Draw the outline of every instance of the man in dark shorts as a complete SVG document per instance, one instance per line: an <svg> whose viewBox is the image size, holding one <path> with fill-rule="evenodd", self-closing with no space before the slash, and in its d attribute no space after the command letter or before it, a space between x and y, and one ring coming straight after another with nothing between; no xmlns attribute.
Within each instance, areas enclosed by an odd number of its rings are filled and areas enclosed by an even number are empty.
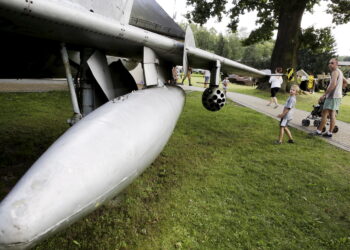
<svg viewBox="0 0 350 250"><path fill-rule="evenodd" d="M281 75L277 75L275 76L271 76L269 80L269 81L271 84L271 98L267 106L269 106L273 103L275 104L274 108L277 108L278 106L278 102L276 96L277 93L281 87L282 83L283 83L283 79ZM275 71L276 74L282 74L282 68L278 67Z"/></svg>

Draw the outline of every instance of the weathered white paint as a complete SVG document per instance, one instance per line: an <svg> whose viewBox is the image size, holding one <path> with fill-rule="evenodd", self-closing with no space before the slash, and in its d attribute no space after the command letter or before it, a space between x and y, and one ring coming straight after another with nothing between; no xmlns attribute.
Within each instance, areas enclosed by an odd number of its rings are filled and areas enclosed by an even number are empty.
<svg viewBox="0 0 350 250"><path fill-rule="evenodd" d="M185 96L183 90L177 87L163 87L136 91L107 103L85 117L64 134L45 152L22 178L0 205L0 249L20 249L33 244L54 232L74 222L84 215L95 209L105 201L115 196L130 183L152 163L165 146L172 133L183 107Z"/></svg>

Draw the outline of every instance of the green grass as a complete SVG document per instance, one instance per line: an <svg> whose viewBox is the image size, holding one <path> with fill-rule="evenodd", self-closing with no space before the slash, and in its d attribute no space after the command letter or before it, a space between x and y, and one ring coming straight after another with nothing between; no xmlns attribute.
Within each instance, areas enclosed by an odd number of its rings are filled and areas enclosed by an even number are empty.
<svg viewBox="0 0 350 250"><path fill-rule="evenodd" d="M214 113L206 111L200 104L201 94L194 92L188 94L185 107L173 135L164 150L152 165L137 179L131 184L119 198L112 201L62 232L41 243L35 249L350 249L349 229L350 225L350 185L350 153L336 148L317 138L309 138L305 133L292 129L296 144L273 145L278 133L278 122L251 110L229 102L223 110ZM12 151L24 149L33 151L28 160L12 159L13 155L9 153L3 153L1 158L10 163L1 163L2 174L14 168L10 162L15 161L20 169L16 176L30 166L31 161L39 155L41 150L35 149L46 147L60 134L65 126L65 119L70 116L69 97L64 93L58 92L46 94L28 94L18 95L10 100L0 94L0 109L21 105L16 111L21 113L23 108L29 115L18 117L13 112L7 112L1 118L1 125L5 124L12 129L11 143L2 148L13 147ZM18 134L28 136L22 147L16 147L19 138ZM2 125L0 131L1 139L7 132ZM50 111L44 115L38 114L41 109ZM36 112L30 112L31 107L36 108ZM37 126L41 124L44 128L40 130Z"/></svg>
<svg viewBox="0 0 350 250"><path fill-rule="evenodd" d="M0 111L1 109L0 123L0 199L8 192L18 179L26 170L52 143L61 134L69 127L66 121L72 114L69 99L69 93L65 91L60 92L36 93L0 93Z"/></svg>
<svg viewBox="0 0 350 250"><path fill-rule="evenodd" d="M245 94L249 95L254 96L268 100L270 99L270 91L264 91L260 90L255 87L236 84L230 84L228 90L228 91ZM318 100L323 93L319 92L317 93L305 95L306 94L298 95L296 108L307 111L311 112L313 108L312 106L318 103ZM343 98L339 114L338 113L337 119L346 122L350 122L350 94ZM199 87L203 87L204 77L201 75L196 75L192 77L192 81L193 85ZM280 103L284 103L288 97L288 93L277 93L277 97ZM184 83L188 84L187 78Z"/></svg>

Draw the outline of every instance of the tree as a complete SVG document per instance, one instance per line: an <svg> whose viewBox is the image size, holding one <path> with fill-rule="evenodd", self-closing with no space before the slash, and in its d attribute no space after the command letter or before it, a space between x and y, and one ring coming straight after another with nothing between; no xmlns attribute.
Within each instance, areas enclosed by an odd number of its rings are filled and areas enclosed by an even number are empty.
<svg viewBox="0 0 350 250"><path fill-rule="evenodd" d="M243 47L241 42L236 34L222 35L224 34L220 33L217 38L217 41L216 48L214 52L218 55L234 60L239 60L241 59Z"/></svg>
<svg viewBox="0 0 350 250"><path fill-rule="evenodd" d="M339 56L339 61L350 61L350 56L341 56L340 58Z"/></svg>
<svg viewBox="0 0 350 250"><path fill-rule="evenodd" d="M312 72L318 74L328 71L328 67L327 63L329 59L336 56L335 49L335 40L331 33L331 28L315 29L314 27L310 27L302 31L301 41L300 48L298 52L298 66L308 72Z"/></svg>
<svg viewBox="0 0 350 250"><path fill-rule="evenodd" d="M219 55L236 61L240 61L250 66L258 68L268 68L269 66L272 51L274 42L272 41L260 42L256 44L250 45L246 47L243 47L242 42L237 33L221 34L216 33L215 29L208 30L204 27L199 26L191 23L191 28L193 32L196 42L196 46L202 49L211 51ZM183 27L185 27L185 24L179 24Z"/></svg>
<svg viewBox="0 0 350 250"><path fill-rule="evenodd" d="M228 43L227 45L229 49L229 57L227 58L234 60L241 60L243 53L244 49L243 48L242 43L240 39L236 33L232 33L228 35Z"/></svg>
<svg viewBox="0 0 350 250"><path fill-rule="evenodd" d="M227 45L227 39L225 39L223 35L220 32L216 46L215 52L217 55L224 56L226 54L228 54L227 48L228 47L224 45Z"/></svg>
<svg viewBox="0 0 350 250"><path fill-rule="evenodd" d="M257 24L261 26L251 33L244 43L248 45L261 41L271 40L274 30L278 29L276 42L273 50L270 68L273 69L279 66L286 68L291 66L296 67L297 63L297 51L300 45L301 30L300 26L302 17L305 11L311 11L314 5L319 3L321 0L265 0L240 0L234 1L233 7L228 11L224 8L228 0L187 0L187 3L194 6L194 11L187 14L188 18L196 23L203 24L211 17L217 16L220 21L222 16L228 14L231 19L230 27L234 33L237 28L239 20L239 16L243 14L247 11L251 11L256 10L258 14ZM333 22L337 24L346 23L350 21L350 1L346 0L328 0L329 4L329 13L333 14Z"/></svg>
<svg viewBox="0 0 350 250"><path fill-rule="evenodd" d="M274 41L264 41L266 42L262 42L245 47L241 62L250 66L261 69L267 69L271 66L270 65L271 56L274 44Z"/></svg>
<svg viewBox="0 0 350 250"><path fill-rule="evenodd" d="M212 28L208 30L204 27L193 24L190 24L192 30L195 38L196 46L201 49L209 51L233 60L240 60L243 52L242 44L239 38L235 33L226 35L218 34L215 29ZM180 24L181 27L185 29L186 24Z"/></svg>
<svg viewBox="0 0 350 250"><path fill-rule="evenodd" d="M194 34L196 45L198 47L205 50L215 53L217 44L218 38L216 30L212 28L208 30L204 27L199 26L194 24L191 24L191 28Z"/></svg>

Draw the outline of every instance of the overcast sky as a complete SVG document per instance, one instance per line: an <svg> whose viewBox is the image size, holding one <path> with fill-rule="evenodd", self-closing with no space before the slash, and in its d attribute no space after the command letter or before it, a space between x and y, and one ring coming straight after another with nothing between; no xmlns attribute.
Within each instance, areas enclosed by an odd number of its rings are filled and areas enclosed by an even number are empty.
<svg viewBox="0 0 350 250"><path fill-rule="evenodd" d="M315 6L313 14L308 13L304 14L302 21L302 28L306 28L313 25L316 28L320 28L332 26L333 27L332 32L333 35L336 40L337 48L337 53L341 56L345 55L350 56L350 23L344 25L336 26L332 23L332 16L326 13L327 3L321 1L321 5ZM182 16L190 9L186 5L186 0L156 0L172 18L176 13L176 22L185 21L185 18ZM248 32L252 30L256 27L255 23L256 15L255 13L249 13L245 15L240 17L240 22L238 30L242 28L246 28ZM226 17L222 22L218 22L212 18L207 24L203 25L208 28L213 27L219 32L225 32L228 23L228 19Z"/></svg>

